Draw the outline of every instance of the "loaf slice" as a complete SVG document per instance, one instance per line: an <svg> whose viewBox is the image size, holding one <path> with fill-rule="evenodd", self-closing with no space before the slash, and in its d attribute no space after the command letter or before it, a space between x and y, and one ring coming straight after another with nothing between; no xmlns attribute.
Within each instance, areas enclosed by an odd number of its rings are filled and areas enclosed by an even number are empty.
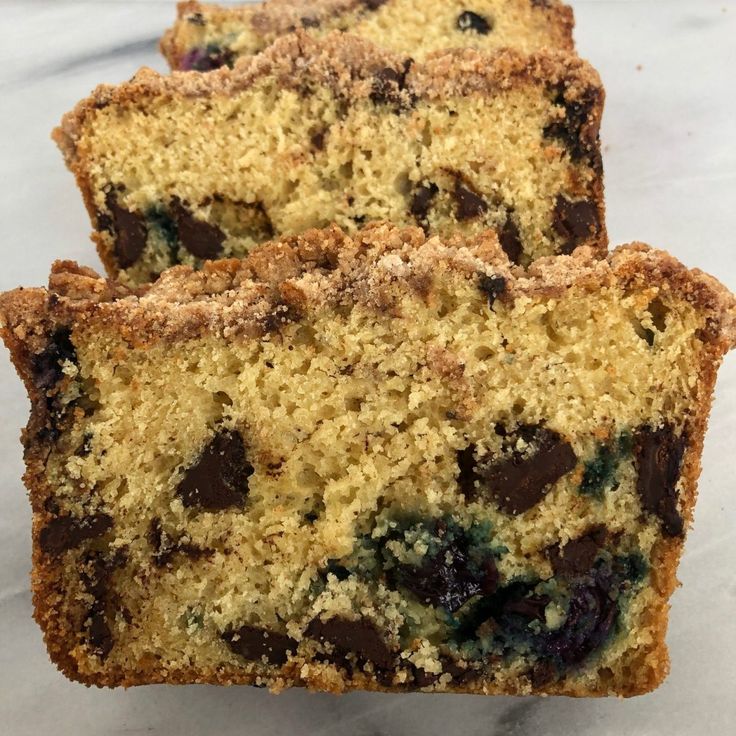
<svg viewBox="0 0 736 736"><path fill-rule="evenodd" d="M574 51L572 32L574 23L572 9L557 0L476 0L469 4L460 0L268 0L263 3L228 7L190 2L179 3L177 22L162 38L161 49L172 69L206 71L225 65L232 66L237 57L259 53L279 37L300 29L319 36L333 30L347 31L399 53L408 54L419 61L431 52L450 48L471 47L487 51L508 47L528 53L546 48Z"/></svg>
<svg viewBox="0 0 736 736"><path fill-rule="evenodd" d="M234 70L223 69L210 74L176 73L169 78L144 69L132 81L118 87L102 86L65 118L55 136L77 178L92 219L100 256L111 274L127 284L145 283L175 263L199 266L206 259L242 255L271 237L334 223L353 231L369 221L385 219L400 225L421 224L429 232L470 234L495 227L509 256L521 263L588 244L606 252L599 128L604 94L598 76L584 61L563 55L523 56L510 51L488 56L471 50L447 52L421 65L383 51L362 40L338 33L319 40L303 34L283 38L259 56L241 60Z"/></svg>
<svg viewBox="0 0 736 736"><path fill-rule="evenodd" d="M588 249L541 261L526 273L514 273L492 234L444 241L419 230L376 225L351 237L335 227L264 246L244 260L209 263L199 273L180 266L136 292L69 262L55 264L48 289L17 290L0 297L3 336L31 397L32 413L24 438L33 523L35 612L53 659L70 678L97 685L206 682L263 684L275 690L300 685L337 692L353 689L590 695L643 693L659 685L669 667L664 635L676 568L693 512L703 439L718 364L734 342L735 299L717 282L644 245L625 246L598 262Z"/></svg>

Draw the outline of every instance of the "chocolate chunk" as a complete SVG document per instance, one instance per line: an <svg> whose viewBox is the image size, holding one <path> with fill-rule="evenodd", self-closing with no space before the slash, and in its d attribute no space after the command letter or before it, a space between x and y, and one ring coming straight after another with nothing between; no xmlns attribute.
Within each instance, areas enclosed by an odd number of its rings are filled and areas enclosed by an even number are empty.
<svg viewBox="0 0 736 736"><path fill-rule="evenodd" d="M596 235L600 229L598 210L594 203L586 200L573 202L560 195L557 198L554 212L553 227L555 231L563 240L560 250L561 254L570 254L577 246Z"/></svg>
<svg viewBox="0 0 736 736"><path fill-rule="evenodd" d="M218 227L209 223L196 219L178 197L174 197L170 204L171 215L176 224L180 243L188 251L197 258L206 259L216 259L223 253L222 244L226 236Z"/></svg>
<svg viewBox="0 0 736 736"><path fill-rule="evenodd" d="M439 680L441 673L433 673L429 672L423 668L412 666L412 672L414 679L414 683L417 688L422 688L429 687L437 683Z"/></svg>
<svg viewBox="0 0 736 736"><path fill-rule="evenodd" d="M180 61L179 65L179 69L186 71L192 71L205 72L214 70L224 66L232 67L235 60L235 55L231 49L221 47L216 44L209 44L205 47L195 47L189 50Z"/></svg>
<svg viewBox="0 0 736 736"><path fill-rule="evenodd" d="M412 198L410 206L410 212L420 225L426 229L427 225L427 219L432 201L439 192L438 186L431 182L429 183L420 185L415 191Z"/></svg>
<svg viewBox="0 0 736 736"><path fill-rule="evenodd" d="M471 11L463 11L458 17L456 23L458 29L464 32L473 31L481 35L485 35L489 34L493 27L493 23L483 16Z"/></svg>
<svg viewBox="0 0 736 736"><path fill-rule="evenodd" d="M370 99L375 104L388 104L395 105L398 112L415 104L416 98L407 90L406 77L413 63L413 59L409 58L404 61L402 70L398 71L389 67L382 68L375 74Z"/></svg>
<svg viewBox="0 0 736 736"><path fill-rule="evenodd" d="M84 517L60 516L53 519L39 532L39 545L42 551L51 556L57 556L66 551L80 546L84 541L102 536L112 528L113 520L109 515L100 512Z"/></svg>
<svg viewBox="0 0 736 736"><path fill-rule="evenodd" d="M453 197L456 203L456 220L462 221L479 217L488 211L488 205L479 195L464 187L457 181L453 193Z"/></svg>
<svg viewBox="0 0 736 736"><path fill-rule="evenodd" d="M186 20L191 24L203 27L207 24L201 12L196 12L189 15Z"/></svg>
<svg viewBox="0 0 736 736"><path fill-rule="evenodd" d="M548 549L548 556L553 568L555 575L566 577L573 577L587 574L592 569L598 553L605 541L606 529L602 526L595 526L584 535L561 546L556 544Z"/></svg>
<svg viewBox="0 0 736 736"><path fill-rule="evenodd" d="M43 351L33 356L31 363L34 383L36 387L44 391L51 389L54 385L60 381L64 374L62 368L64 362L77 363L76 351L71 341L71 331L67 328L60 328L55 331Z"/></svg>
<svg viewBox="0 0 736 736"><path fill-rule="evenodd" d="M519 265L523 250L519 229L512 218L508 216L499 234L499 242L504 252L507 256L510 262Z"/></svg>
<svg viewBox="0 0 736 736"><path fill-rule="evenodd" d="M456 453L456 459L459 471L458 476L458 485L460 490L468 499L472 499L476 494L475 482L477 479L475 455L476 451L476 444L471 444Z"/></svg>
<svg viewBox="0 0 736 736"><path fill-rule="evenodd" d="M302 17L300 21L303 28L318 28L321 26L321 22L318 18Z"/></svg>
<svg viewBox="0 0 736 736"><path fill-rule="evenodd" d="M393 584L406 589L424 604L442 607L451 612L455 612L474 596L482 594L488 595L496 589L498 582L498 573L494 557L489 555L480 560L472 560L469 551L470 544L468 538L463 533L449 538L442 539L438 549L432 556L427 556L421 566L399 564L389 570L389 578ZM437 522L436 535L443 537L443 522Z"/></svg>
<svg viewBox="0 0 736 736"><path fill-rule="evenodd" d="M333 646L336 654L343 658L353 653L361 660L367 660L384 669L390 668L395 658L373 623L366 619L350 620L340 616L336 616L324 621L317 617L310 622L305 632L305 636Z"/></svg>
<svg viewBox="0 0 736 736"><path fill-rule="evenodd" d="M544 137L560 139L569 150L573 161L578 161L586 157L593 159L591 162L595 167L597 163L595 159L598 152L599 130L598 121L594 120L591 115L593 109L598 103L600 92L593 88L589 89L577 99L569 101L565 99L564 89L558 87L554 104L564 107L566 117L561 121L556 121L547 126L543 131Z"/></svg>
<svg viewBox="0 0 736 736"><path fill-rule="evenodd" d="M145 219L141 213L130 211L120 206L114 193L110 191L106 196L106 206L110 213L110 217L98 215L98 227L109 231L115 236L114 249L114 254L120 268L129 268L139 260L146 246L147 236L147 229Z"/></svg>
<svg viewBox="0 0 736 736"><path fill-rule="evenodd" d="M310 137L310 142L312 146L315 150L320 151L324 150L325 145L325 141L328 130L328 128L319 128L312 133Z"/></svg>
<svg viewBox="0 0 736 736"><path fill-rule="evenodd" d="M656 430L646 425L637 431L634 438L634 450L638 472L637 489L643 509L658 516L662 523L663 531L669 536L680 536L684 529L684 522L678 510L678 493L676 488L686 444L685 436L676 437L674 429L671 425L666 424Z"/></svg>
<svg viewBox="0 0 736 736"><path fill-rule="evenodd" d="M378 9L388 1L386 0L361 0L362 4L370 11L374 11Z"/></svg>
<svg viewBox="0 0 736 736"><path fill-rule="evenodd" d="M113 639L112 634L104 607L99 603L95 603L89 611L87 625L87 635L89 644L94 654L103 659L107 657L113 646Z"/></svg>
<svg viewBox="0 0 736 736"><path fill-rule="evenodd" d="M176 493L186 507L198 507L205 510L218 511L234 507L243 507L248 491L248 480L254 471L253 466L247 461L242 437L237 431L219 431L205 448L196 462L188 468L178 486Z"/></svg>
<svg viewBox="0 0 736 736"><path fill-rule="evenodd" d="M548 595L535 595L519 598L512 598L505 602L502 610L505 615L518 615L531 620L545 621L545 610L551 599Z"/></svg>
<svg viewBox="0 0 736 736"><path fill-rule="evenodd" d="M508 514L517 515L525 512L541 501L554 483L575 468L577 460L570 444L563 440L558 433L540 426L532 426L524 425L518 431L518 435L531 447L526 453L513 449L509 458L490 464L479 463L478 468L481 490L486 492L495 499L502 511Z"/></svg>
<svg viewBox="0 0 736 736"><path fill-rule="evenodd" d="M478 282L478 287L488 298L489 307L492 307L496 299L506 291L506 279L502 276L494 276L482 275Z"/></svg>
<svg viewBox="0 0 736 736"><path fill-rule="evenodd" d="M181 537L177 539L170 535L163 527L160 518L154 516L149 525L147 539L154 551L152 556L154 565L158 567L168 567L176 554L182 554L193 560L212 555L212 550L205 549L191 543L182 541Z"/></svg>
<svg viewBox="0 0 736 736"><path fill-rule="evenodd" d="M126 554L124 550L118 549L113 554L95 552L88 555L81 565L81 581L84 588L94 599L82 623L82 630L93 653L103 659L108 655L113 645L113 639L108 617L108 603L113 596L110 588L111 578L116 568L120 567L125 564Z"/></svg>
<svg viewBox="0 0 736 736"><path fill-rule="evenodd" d="M234 653L248 660L257 661L265 657L270 664L280 666L286 663L289 652L296 653L297 649L297 642L287 635L266 629L253 626L245 625L238 629L224 632L222 637Z"/></svg>
<svg viewBox="0 0 736 736"><path fill-rule="evenodd" d="M534 689L539 689L558 679L558 670L550 660L541 660L529 671L528 676Z"/></svg>

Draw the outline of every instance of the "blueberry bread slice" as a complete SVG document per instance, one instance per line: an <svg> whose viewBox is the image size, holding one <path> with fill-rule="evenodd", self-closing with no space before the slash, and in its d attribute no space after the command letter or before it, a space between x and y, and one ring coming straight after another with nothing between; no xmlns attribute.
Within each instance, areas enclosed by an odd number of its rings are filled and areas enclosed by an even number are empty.
<svg viewBox="0 0 736 736"><path fill-rule="evenodd" d="M323 35L332 30L346 31L418 60L425 58L430 52L452 48L471 47L486 51L507 47L528 53L546 48L574 51L572 33L574 22L571 8L557 0L381 0L268 0L264 3L225 7L195 2L179 2L177 22L162 38L161 49L172 69L210 71L225 65L232 66L238 57L259 53L278 38L300 28L313 35Z"/></svg>
<svg viewBox="0 0 736 736"><path fill-rule="evenodd" d="M155 284L133 290L68 262L55 264L48 289L22 289L0 297L1 332L31 397L32 412L24 438L33 521L35 614L52 658L70 678L97 685L210 682L306 687L336 692L354 689L591 695L643 693L659 685L669 667L664 635L676 568L693 511L702 445L718 364L734 342L735 299L716 281L642 245L628 245L597 261L589 249L540 261L526 273L511 268L492 233L443 241L416 228L375 225L351 236L334 227L266 245L246 258L167 270Z"/></svg>
<svg viewBox="0 0 736 736"><path fill-rule="evenodd" d="M176 73L169 77L144 69L130 82L117 87L102 86L67 115L55 135L83 193L94 227L99 252L110 274L129 284L146 283L172 264L183 263L197 267L206 259L244 256L252 247L275 236L333 224L353 231L369 221L388 220L400 225L422 225L428 232L473 234L494 227L509 257L520 263L587 244L606 252L599 131L604 94L598 76L583 60L563 55L524 56L510 51L488 56L472 50L446 52L422 64L380 50L365 41L337 33L320 40L301 34L282 38L260 56L242 59L234 70L224 69L208 74Z"/></svg>

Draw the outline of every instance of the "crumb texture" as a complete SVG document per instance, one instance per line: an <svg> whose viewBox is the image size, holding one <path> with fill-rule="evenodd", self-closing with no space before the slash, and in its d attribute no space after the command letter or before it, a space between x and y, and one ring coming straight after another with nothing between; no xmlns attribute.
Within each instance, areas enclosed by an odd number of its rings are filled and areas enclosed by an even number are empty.
<svg viewBox="0 0 736 736"><path fill-rule="evenodd" d="M34 406L25 437L34 526L35 610L53 657L69 676L95 685L171 682L257 683L277 690L296 685L337 692L355 688L500 693L635 694L653 689L666 674L665 620L685 531L692 517L702 442L718 363L734 341L734 298L715 281L641 245L625 246L601 261L588 249L539 261L527 272L514 271L493 234L445 241L414 230L376 224L352 236L334 227L266 245L246 259L172 269L155 284L135 291L68 262L55 265L48 290L21 290L0 296L0 326Z"/></svg>
<svg viewBox="0 0 736 736"><path fill-rule="evenodd" d="M490 55L469 49L443 52L422 63L378 49L366 41L336 33L317 40L303 33L282 38L260 56L242 59L234 68L205 74L178 73L169 78L145 70L120 87L101 87L66 117L55 135L80 186L93 221L99 252L110 273L128 284L143 284L178 262L198 267L207 259L241 257L268 239L334 223L351 232L372 221L388 220L400 225L420 225L426 232L471 234L494 228L509 259L525 265L539 257L590 246L606 252L599 132L604 92L595 71L577 58L548 52L527 57L511 50Z"/></svg>

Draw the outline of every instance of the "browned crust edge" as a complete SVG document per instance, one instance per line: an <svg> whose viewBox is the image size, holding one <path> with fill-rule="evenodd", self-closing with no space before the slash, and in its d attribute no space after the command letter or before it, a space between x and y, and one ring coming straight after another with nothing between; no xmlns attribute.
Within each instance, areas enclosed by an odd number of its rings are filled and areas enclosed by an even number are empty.
<svg viewBox="0 0 736 736"><path fill-rule="evenodd" d="M45 481L45 460L52 447L34 439L47 420L44 395L32 384L31 356L43 349L58 325L116 330L135 343L182 339L206 332L230 334L224 314L238 310L243 336L260 334L252 328L276 305L286 302L312 307L344 299L370 304L386 282L403 293L414 291L422 298L429 298L425 272L440 274L444 268L473 279L478 273L501 274L507 279L508 299L522 294L553 296L577 285L594 290L610 284L633 290L656 286L692 304L706 316L699 385L687 431L689 443L683 463L681 505L687 527L692 523L703 443L717 370L725 353L736 345L736 299L721 283L697 270L689 270L668 254L638 243L620 247L602 261L589 250L540 260L527 271L511 268L492 232L467 241L455 240L444 245L437 237L427 240L420 229L373 225L352 238L335 227L268 244L243 261L217 261L197 273L184 265L170 270L155 284L133 291L98 276L94 271L67 261L54 264L49 289L19 289L0 295L0 332L31 398L32 412L24 435L27 485L33 510L33 585L34 617L43 631L49 655L66 676L89 685L108 686L171 683L253 684L259 677L257 668L224 667L206 671L191 669L172 671L154 667L139 672L111 671L98 677L81 674L69 645L75 635L65 625L63 588L59 571L39 550L39 531L52 517L43 505L51 490ZM661 683L670 668L665 641L670 597L677 584L676 573L684 539L664 539L655 550L653 583L659 598L650 615L657 640L639 658L647 678L615 683L595 691L557 684L533 692L576 696L635 695L651 691ZM353 689L397 691L379 686L369 678L338 682L316 668L306 683L297 676L299 662L290 662L279 674L267 673L270 686L278 690L289 685L288 678L314 689L342 692ZM486 694L513 694L517 691L486 686ZM365 277L377 273L379 277L365 289ZM452 688L453 692L480 692L469 687ZM329 261L337 265L328 272L320 265Z"/></svg>
<svg viewBox="0 0 736 736"><path fill-rule="evenodd" d="M362 0L321 0L266 2L252 5L224 6L190 0L177 3L177 13L175 23L164 32L159 44L160 51L173 71L180 68L182 59L189 49L184 39L189 15L200 14L212 22L236 22L249 23L254 31L258 31L264 36L269 34L285 35L300 25L304 16L317 20L333 17L337 14L348 12L361 5ZM544 15L549 25L554 27L556 48L571 53L575 51L573 33L575 21L572 8L559 0L548 0L534 6L534 10Z"/></svg>
<svg viewBox="0 0 736 736"><path fill-rule="evenodd" d="M369 42L336 31L319 40L299 31L281 38L260 55L240 58L234 69L223 68L209 73L182 72L163 75L144 67L129 81L118 86L101 85L64 116L52 136L62 152L67 166L74 175L92 224L96 227L97 215L89 164L78 143L98 109L112 105L144 106L150 98L172 96L203 97L234 94L266 76L274 76L284 87L293 86L294 80L306 76L335 88L346 99L362 99L370 96L376 71L387 67L403 73L405 58L380 49ZM572 102L595 91L588 125L594 139L601 124L605 95L599 75L586 61L561 52L544 52L528 55L509 50L486 54L470 49L457 49L435 53L423 63L413 65L407 77L407 87L418 99L435 100L480 94L492 96L524 84L565 85L565 99ZM591 186L601 229L582 244L595 248L602 258L607 252L608 240L605 220L604 186L601 172ZM122 274L108 238L98 230L91 235L107 274L114 278Z"/></svg>

